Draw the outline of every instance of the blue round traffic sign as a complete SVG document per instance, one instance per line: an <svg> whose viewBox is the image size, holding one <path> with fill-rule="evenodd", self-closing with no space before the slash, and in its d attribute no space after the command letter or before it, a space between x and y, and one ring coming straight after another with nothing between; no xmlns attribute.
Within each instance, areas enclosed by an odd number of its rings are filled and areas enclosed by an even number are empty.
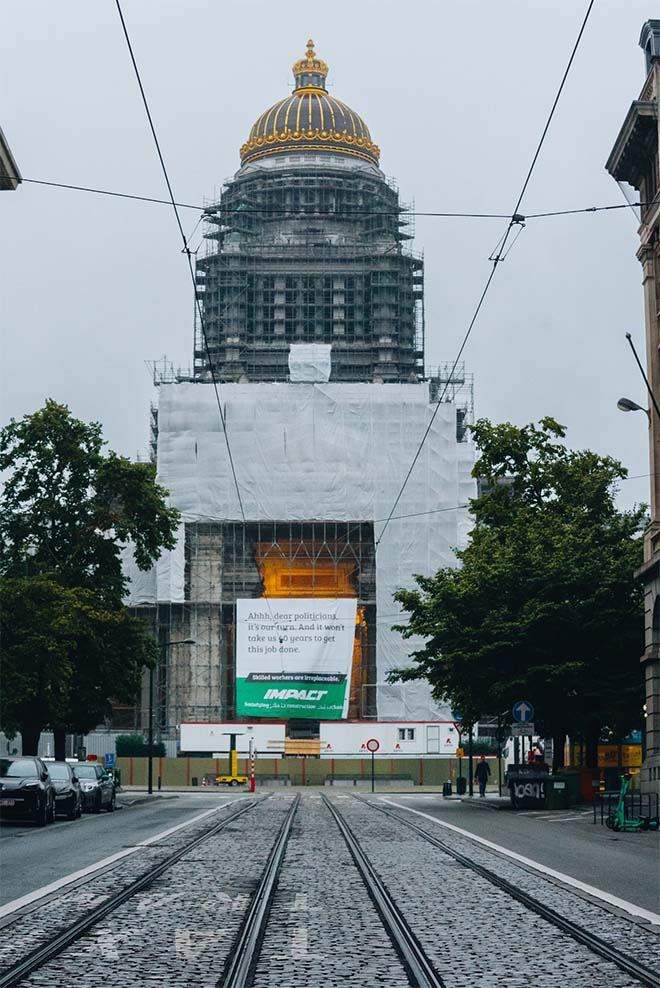
<svg viewBox="0 0 660 988"><path fill-rule="evenodd" d="M513 704L512 711L513 719L519 723L526 723L534 721L534 706L529 701L521 700Z"/></svg>

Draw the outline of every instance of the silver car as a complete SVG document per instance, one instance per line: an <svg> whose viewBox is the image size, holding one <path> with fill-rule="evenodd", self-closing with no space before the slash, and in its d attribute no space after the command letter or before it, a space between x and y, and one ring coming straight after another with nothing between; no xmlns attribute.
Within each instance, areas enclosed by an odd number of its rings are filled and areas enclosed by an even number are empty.
<svg viewBox="0 0 660 988"><path fill-rule="evenodd" d="M103 809L113 813L116 805L116 798L114 781L111 775L107 773L101 764L94 762L81 763L74 765L75 773L80 783L83 803L83 809L98 813Z"/></svg>

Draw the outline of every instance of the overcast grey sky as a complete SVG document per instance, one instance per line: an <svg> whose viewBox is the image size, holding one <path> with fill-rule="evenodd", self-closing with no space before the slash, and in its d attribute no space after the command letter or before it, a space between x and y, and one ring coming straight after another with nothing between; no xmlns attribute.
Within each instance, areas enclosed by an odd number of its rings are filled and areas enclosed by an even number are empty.
<svg viewBox="0 0 660 988"><path fill-rule="evenodd" d="M291 66L311 36L330 67L329 89L363 116L381 150L381 166L421 211L511 212L587 6L586 0L360 0L311 3L307 0L124 0L123 8L178 201L202 204L239 165L238 150L259 113L291 89ZM144 361L165 355L183 366L191 361L193 299L173 215L164 207L24 184L17 192L0 194L0 309L3 333L2 421L33 411L50 395L85 420L100 420L111 447L124 454L146 453L151 384ZM648 473L645 416L616 410L621 394L645 404L644 388L623 335L628 329L643 352L643 306L635 218L627 209L613 212L530 221L497 275L465 355L475 378L476 414L521 423L550 413L568 426L570 444L617 455L635 475ZM24 177L158 196L165 191L113 0L26 0L2 5L0 121ZM658 13L649 0L598 0L521 210L527 212L619 203L622 195L603 167L626 113L645 81L643 55L637 44L642 22ZM488 257L503 232L502 220L417 219L415 247L426 255L427 361L452 360L490 269ZM648 500L648 478L625 482L620 501ZM199 215L186 211L188 232Z"/></svg>

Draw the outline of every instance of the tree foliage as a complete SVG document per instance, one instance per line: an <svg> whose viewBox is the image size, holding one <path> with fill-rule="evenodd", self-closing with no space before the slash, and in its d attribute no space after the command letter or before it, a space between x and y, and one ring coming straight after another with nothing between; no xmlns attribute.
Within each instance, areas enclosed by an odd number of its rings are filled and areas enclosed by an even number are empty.
<svg viewBox="0 0 660 988"><path fill-rule="evenodd" d="M166 749L163 742L157 742L150 746L142 734L138 733L118 735L115 740L116 753L118 757L148 757L151 749L151 757L165 757L166 753Z"/></svg>
<svg viewBox="0 0 660 988"><path fill-rule="evenodd" d="M627 472L616 460L588 451L571 451L562 441L566 430L550 417L535 426L495 425L481 418L472 429L479 454L473 473L480 479L482 492L471 504L475 522L467 548L456 553L460 567L442 569L433 577L416 577L419 590L400 590L395 596L410 614L408 624L399 628L404 636L422 635L426 644L411 655L416 665L395 675L400 679L427 678L437 698L446 698L469 719L509 711L514 701L525 698L535 703L537 724L547 734L561 738L567 733L593 739L605 724L620 733L638 725L642 702L639 660L643 645L642 591L632 574L643 558L640 537L645 510L620 511L615 504L616 484Z"/></svg>
<svg viewBox="0 0 660 988"><path fill-rule="evenodd" d="M131 541L138 568L148 569L164 548L173 548L178 511L166 505L166 491L155 483L155 469L152 464L134 463L110 451L105 455L100 424L88 424L74 418L67 407L49 399L43 408L19 421L13 420L0 432L0 470L11 471L2 494L0 521L1 566L6 575L48 574L65 586L86 587L120 601L126 587L121 567L121 547Z"/></svg>
<svg viewBox="0 0 660 988"><path fill-rule="evenodd" d="M138 568L149 569L163 548L174 547L178 512L166 504L166 491L156 484L153 465L135 463L104 450L100 425L76 420L65 406L49 400L43 408L19 421L12 420L0 433L0 470L9 472L0 501L0 588L3 686L0 706L3 728L23 732L24 751L35 750L40 731L46 726L61 734L64 730L86 733L110 713L110 699L132 703L138 689L143 667L156 661L156 644L142 621L130 616L122 601L127 586L121 564L122 550L130 541Z"/></svg>
<svg viewBox="0 0 660 988"><path fill-rule="evenodd" d="M2 639L2 689L0 693L0 720L7 731L21 730L30 747L32 732L40 733L43 727L86 734L110 713L110 697L118 701L132 702L139 687L143 666L155 664L158 646L142 621L130 616L126 608L108 607L102 597L84 588L66 588L45 575L31 578L4 578L0 583L0 632Z"/></svg>

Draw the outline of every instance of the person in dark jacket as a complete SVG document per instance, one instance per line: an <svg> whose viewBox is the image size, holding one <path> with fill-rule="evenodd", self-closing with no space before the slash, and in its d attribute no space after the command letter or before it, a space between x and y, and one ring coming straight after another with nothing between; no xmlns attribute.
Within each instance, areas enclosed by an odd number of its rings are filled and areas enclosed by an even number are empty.
<svg viewBox="0 0 660 988"><path fill-rule="evenodd" d="M490 775L490 767L486 761L484 755L481 755L479 762L477 764L475 774L475 782L478 782L479 788L479 794L481 798L485 797L485 794L487 782Z"/></svg>

